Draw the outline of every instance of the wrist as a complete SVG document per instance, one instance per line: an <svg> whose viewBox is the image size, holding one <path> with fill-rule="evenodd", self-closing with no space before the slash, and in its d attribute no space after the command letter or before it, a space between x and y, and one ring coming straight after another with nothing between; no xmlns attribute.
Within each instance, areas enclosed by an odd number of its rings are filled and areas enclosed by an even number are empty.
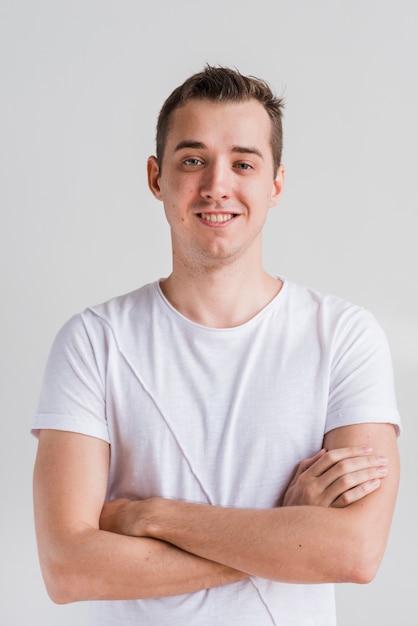
<svg viewBox="0 0 418 626"><path fill-rule="evenodd" d="M160 497L152 497L139 503L141 508L139 519L142 536L163 540L168 540L164 532L170 527L170 520L173 514L177 501Z"/></svg>
<svg viewBox="0 0 418 626"><path fill-rule="evenodd" d="M164 520L164 513L162 509L165 509L164 503L169 501L159 497L153 497L142 500L125 501L122 515L124 528L123 534L139 537L145 537L158 539L162 539L161 534L161 524L160 520Z"/></svg>

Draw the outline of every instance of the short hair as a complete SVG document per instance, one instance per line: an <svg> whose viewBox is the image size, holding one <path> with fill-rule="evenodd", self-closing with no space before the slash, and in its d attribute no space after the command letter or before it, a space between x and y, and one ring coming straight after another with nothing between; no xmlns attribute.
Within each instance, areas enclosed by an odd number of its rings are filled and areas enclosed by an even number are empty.
<svg viewBox="0 0 418 626"><path fill-rule="evenodd" d="M159 114L157 125L156 142L157 159L161 170L165 147L170 127L171 116L174 110L194 99L206 99L218 102L239 102L254 99L262 105L268 114L271 121L271 144L275 174L281 162L283 138L282 119L284 104L283 98L277 98L264 80L251 76L244 76L238 70L220 66L216 67L207 65L204 70L189 77L185 82L174 90L164 103Z"/></svg>

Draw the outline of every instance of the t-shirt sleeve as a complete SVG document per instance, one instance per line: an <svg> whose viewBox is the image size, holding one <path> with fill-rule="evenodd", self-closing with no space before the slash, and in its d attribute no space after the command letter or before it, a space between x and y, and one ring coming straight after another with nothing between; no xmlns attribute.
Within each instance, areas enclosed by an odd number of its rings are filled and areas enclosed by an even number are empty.
<svg viewBox="0 0 418 626"><path fill-rule="evenodd" d="M401 423L396 403L391 355L385 334L373 315L363 309L357 309L355 313L341 317L334 338L333 355L331 365L329 398L326 425L326 432L338 427L361 423L392 423L399 435Z"/></svg>
<svg viewBox="0 0 418 626"><path fill-rule="evenodd" d="M106 365L105 342L100 340L100 333L88 331L86 314L79 314L70 319L59 331L54 341L46 364L37 412L32 423L32 433L37 437L41 428L75 432L95 437L110 442L106 419L105 385Z"/></svg>

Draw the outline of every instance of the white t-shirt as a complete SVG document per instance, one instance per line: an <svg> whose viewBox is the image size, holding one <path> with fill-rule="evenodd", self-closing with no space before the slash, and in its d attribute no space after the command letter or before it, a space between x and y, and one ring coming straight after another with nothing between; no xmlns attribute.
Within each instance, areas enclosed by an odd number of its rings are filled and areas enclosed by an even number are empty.
<svg viewBox="0 0 418 626"><path fill-rule="evenodd" d="M206 328L182 316L164 297L157 282L88 310L72 318L58 333L48 360L38 411L33 423L34 433L43 428L73 431L104 439L111 444L111 462L107 497L147 498L155 495L217 505L258 508L275 507L298 463L321 449L325 432L340 426L368 422L400 423L394 395L391 361L384 333L369 312L333 296L324 296L287 281L275 299L250 321L238 327L223 329ZM245 626L334 626L335 618L333 585L289 585L255 578L188 595L153 600L92 602L92 626L138 625Z"/></svg>

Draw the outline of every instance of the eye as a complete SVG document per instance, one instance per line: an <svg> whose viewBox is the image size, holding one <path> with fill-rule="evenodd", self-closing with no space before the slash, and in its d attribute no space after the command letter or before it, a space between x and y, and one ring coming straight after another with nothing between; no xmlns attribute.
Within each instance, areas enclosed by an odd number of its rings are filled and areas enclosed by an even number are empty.
<svg viewBox="0 0 418 626"><path fill-rule="evenodd" d="M243 170L245 171L253 169L252 165L246 162L237 162L234 167L237 169Z"/></svg>
<svg viewBox="0 0 418 626"><path fill-rule="evenodd" d="M184 165L191 167L195 167L199 166L203 164L203 161L197 158L188 158L183 161Z"/></svg>

